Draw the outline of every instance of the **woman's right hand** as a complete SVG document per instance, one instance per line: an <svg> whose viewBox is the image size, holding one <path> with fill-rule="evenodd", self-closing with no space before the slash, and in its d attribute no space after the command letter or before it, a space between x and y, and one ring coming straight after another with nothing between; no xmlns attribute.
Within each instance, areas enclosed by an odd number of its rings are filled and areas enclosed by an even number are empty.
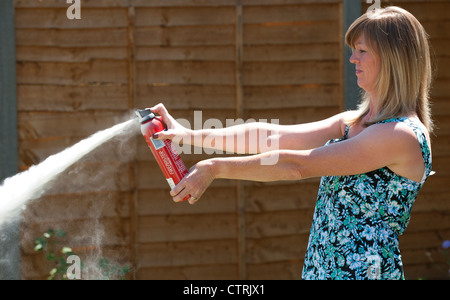
<svg viewBox="0 0 450 300"><path fill-rule="evenodd" d="M149 108L152 112L160 115L163 123L167 125L167 130L156 133L153 136L154 139L162 140L167 139L173 140L175 139L181 141L189 141L191 136L191 130L183 126L171 116L165 107L162 103L160 103L153 107Z"/></svg>

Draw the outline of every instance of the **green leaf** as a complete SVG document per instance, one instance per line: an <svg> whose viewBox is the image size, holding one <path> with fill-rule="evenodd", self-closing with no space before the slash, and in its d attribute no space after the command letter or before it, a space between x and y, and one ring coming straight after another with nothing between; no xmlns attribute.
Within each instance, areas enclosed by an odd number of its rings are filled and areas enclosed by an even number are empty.
<svg viewBox="0 0 450 300"><path fill-rule="evenodd" d="M109 267L110 263L109 262L106 258L100 258L98 262L98 263L101 268L105 268Z"/></svg>
<svg viewBox="0 0 450 300"><path fill-rule="evenodd" d="M72 253L72 249L69 247L64 247L61 249L61 253L65 254L69 253Z"/></svg>
<svg viewBox="0 0 450 300"><path fill-rule="evenodd" d="M37 246L34 247L34 251L41 251L43 249L43 245L39 243L35 245Z"/></svg>
<svg viewBox="0 0 450 300"><path fill-rule="evenodd" d="M56 255L53 253L47 253L46 256L46 260L48 261L52 261L56 260Z"/></svg>
<svg viewBox="0 0 450 300"><path fill-rule="evenodd" d="M55 235L59 237L65 237L67 235L65 231L60 229L58 229L55 231Z"/></svg>

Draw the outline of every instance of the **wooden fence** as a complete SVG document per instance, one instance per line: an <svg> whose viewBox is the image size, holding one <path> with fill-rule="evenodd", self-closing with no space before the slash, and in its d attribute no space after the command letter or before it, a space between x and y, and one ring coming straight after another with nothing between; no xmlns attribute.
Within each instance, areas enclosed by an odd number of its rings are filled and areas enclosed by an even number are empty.
<svg viewBox="0 0 450 300"><path fill-rule="evenodd" d="M107 0L81 1L81 20L68 20L66 1L48 0L16 0L16 28L19 137L20 165L22 170L94 133L130 118L134 109L148 107L162 101L175 117L187 119L194 125L194 114L201 112L203 121L215 117L225 124L227 119L277 119L282 125L320 120L343 110L342 81L342 0L289 0L147 1ZM197 205L174 204L169 195L169 188L143 138L131 133L112 141L65 172L42 198L29 205L23 216L21 250L23 279L46 278L50 265L41 254L35 252L33 241L49 228L61 228L68 233L64 241L89 262L104 257L115 263L132 267L127 278L144 279L299 279L309 234L319 179L267 184L219 180L215 181ZM435 176L429 179L415 205L410 226L401 241L407 278L433 278L446 276L445 258L439 253L442 240L450 239L449 212L449 137L450 133L449 94L450 21L447 12L450 8L448 1L391 1L410 10L422 21L431 36L439 65L433 90L434 114L438 129L433 141ZM183 159L188 167L209 156L203 154L183 154Z"/></svg>

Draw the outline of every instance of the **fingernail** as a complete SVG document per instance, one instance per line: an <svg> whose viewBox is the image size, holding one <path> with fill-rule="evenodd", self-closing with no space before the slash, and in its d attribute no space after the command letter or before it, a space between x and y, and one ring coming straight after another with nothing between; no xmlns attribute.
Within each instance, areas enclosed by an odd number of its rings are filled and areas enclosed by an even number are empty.
<svg viewBox="0 0 450 300"><path fill-rule="evenodd" d="M160 136L159 135L158 133L154 133L153 136L154 139L156 139Z"/></svg>

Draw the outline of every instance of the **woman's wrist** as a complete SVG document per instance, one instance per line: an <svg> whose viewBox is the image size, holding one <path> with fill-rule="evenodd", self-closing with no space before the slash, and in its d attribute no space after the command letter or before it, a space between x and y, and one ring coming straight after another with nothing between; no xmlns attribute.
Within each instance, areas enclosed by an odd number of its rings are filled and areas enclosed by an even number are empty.
<svg viewBox="0 0 450 300"><path fill-rule="evenodd" d="M195 139L195 130L194 130L187 128L183 138L185 142L186 141L189 142L190 145L194 145Z"/></svg>
<svg viewBox="0 0 450 300"><path fill-rule="evenodd" d="M212 158L205 161L206 162L210 173L213 180L219 178L220 176L220 159L218 158Z"/></svg>

